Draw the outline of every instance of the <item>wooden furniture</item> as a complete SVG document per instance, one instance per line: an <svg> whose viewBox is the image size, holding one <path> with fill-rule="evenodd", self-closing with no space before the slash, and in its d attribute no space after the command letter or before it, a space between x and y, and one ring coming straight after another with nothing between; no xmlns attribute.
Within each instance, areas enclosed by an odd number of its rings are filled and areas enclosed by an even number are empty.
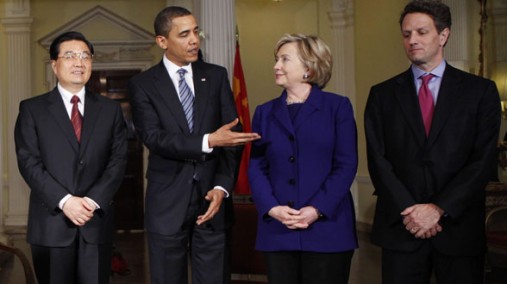
<svg viewBox="0 0 507 284"><path fill-rule="evenodd" d="M2 243L0 243L0 253L3 253L14 256L16 258L20 261L23 267L25 282L27 284L36 284L35 274L33 270L30 262L23 252L19 249ZM0 270L3 270L3 267L0 267Z"/></svg>
<svg viewBox="0 0 507 284"><path fill-rule="evenodd" d="M485 226L488 250L487 259L489 268L493 269L498 268L507 269L507 185L502 183L490 183L486 189L486 215Z"/></svg>
<svg viewBox="0 0 507 284"><path fill-rule="evenodd" d="M232 283L236 284L245 283L267 283L266 268L263 256L260 252L255 250L255 242L257 230L257 212L254 204L250 203L234 203L234 212L235 220L231 234L231 261Z"/></svg>

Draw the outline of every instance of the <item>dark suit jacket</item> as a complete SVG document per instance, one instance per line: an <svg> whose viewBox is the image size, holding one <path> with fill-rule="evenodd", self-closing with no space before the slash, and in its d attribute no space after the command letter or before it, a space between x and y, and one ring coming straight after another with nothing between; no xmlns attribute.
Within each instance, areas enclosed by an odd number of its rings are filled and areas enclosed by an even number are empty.
<svg viewBox="0 0 507 284"><path fill-rule="evenodd" d="M263 251L290 251L341 252L355 249L357 245L355 222L354 207L350 191L350 187L355 177L357 168L357 135L352 106L349 100L345 97L325 92L314 86L308 98L299 111L294 122L290 118L286 100L287 95L285 90L280 97L257 107L252 124L253 131L259 133L262 138L253 143L249 168L249 178L256 207L259 213L258 234L256 248ZM307 230L291 230L281 223L265 216L270 209L279 205L290 204L296 209L311 205L317 208L326 217L315 222Z"/></svg>
<svg viewBox="0 0 507 284"><path fill-rule="evenodd" d="M44 246L66 246L75 240L78 230L88 243L106 243L112 240L113 223L112 200L122 180L126 164L127 143L125 126L120 106L115 102L99 95L86 91L81 143L79 145L59 91L56 87L49 93L22 101L15 129L15 137L18 166L21 174L31 189L28 222L28 243ZM95 213L93 218L84 226L78 229L63 213L58 207L58 202L68 194L81 197L86 196L94 200L101 207Z"/></svg>
<svg viewBox="0 0 507 284"><path fill-rule="evenodd" d="M202 142L204 134L213 132L223 125L230 122L237 117L233 97L225 68L216 65L200 62L192 63L193 80L195 92L194 111L194 130L191 134L176 90L162 61L158 64L131 79L129 89L135 127L144 143L150 151L147 174L148 184L146 199L145 221L147 230L156 233L169 235L179 231L184 221L194 185L200 198L204 203L204 195L216 185L220 185L232 193L239 156L238 148L216 148L209 154L202 153ZM222 229L229 224L232 211L232 198L225 199L219 212L207 225L217 229ZM202 214L206 209L206 204L202 204Z"/></svg>
<svg viewBox="0 0 507 284"><path fill-rule="evenodd" d="M496 145L498 137L501 111L498 92L494 82L459 70L447 65L443 76L429 136L426 138L411 70L405 72L371 88L365 112L365 128L367 141L368 167L378 200L373 224L372 241L385 248L406 251L415 250L424 240L417 239L405 230L400 213L409 206L420 203L434 203L444 210L448 216L441 219L443 231L429 240L436 249L445 254L454 255L473 255L483 253L485 249L484 215L485 205L485 187L496 168Z"/></svg>

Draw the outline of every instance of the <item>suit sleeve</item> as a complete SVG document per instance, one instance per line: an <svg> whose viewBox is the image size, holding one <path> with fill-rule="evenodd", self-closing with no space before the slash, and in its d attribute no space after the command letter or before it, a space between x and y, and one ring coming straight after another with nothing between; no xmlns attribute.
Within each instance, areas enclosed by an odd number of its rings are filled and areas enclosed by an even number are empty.
<svg viewBox="0 0 507 284"><path fill-rule="evenodd" d="M180 131L164 129L158 113L158 109L154 106L155 102L152 97L154 95L149 95L143 83L139 81L131 81L129 83L130 99L132 107L133 120L135 125L136 131L139 133L140 137L148 149L155 154L169 159L184 160L198 160L202 158L202 145L203 135L186 135Z"/></svg>
<svg viewBox="0 0 507 284"><path fill-rule="evenodd" d="M19 171L30 188L33 194L43 201L46 207L52 210L59 210L58 203L65 196L70 192L52 176L46 169L41 157L40 149L36 126L32 111L29 104L25 101L20 103L19 112L15 126L15 141L17 158Z"/></svg>
<svg viewBox="0 0 507 284"><path fill-rule="evenodd" d="M113 130L111 134L110 155L103 159L107 159L107 163L101 175L87 192L86 196L97 202L102 209L105 209L110 203L120 186L124 176L127 160L127 135L126 128L121 109L119 104L115 104Z"/></svg>
<svg viewBox="0 0 507 284"><path fill-rule="evenodd" d="M349 100L345 99L340 104L335 120L336 120L334 133L336 133L331 170L329 174L315 196L310 200L310 204L317 208L320 212L326 216L335 216L339 211L340 205L345 198L349 196L350 188L356 176L358 162L357 151L357 130L353 112L352 106Z"/></svg>
<svg viewBox="0 0 507 284"><path fill-rule="evenodd" d="M459 217L467 207L473 203L478 201L483 203L482 198L476 198L483 194L485 185L492 179L491 174L492 170L496 170L497 146L501 117L501 110L499 93L494 82L488 80L489 83L485 85L485 90L479 103L476 116L476 124L468 127L475 127L475 139L466 163L439 195L435 198L433 202L440 207L453 218Z"/></svg>
<svg viewBox="0 0 507 284"><path fill-rule="evenodd" d="M252 131L258 133L261 137L261 139L252 142L248 172L249 180L255 205L261 216L265 216L271 208L280 205L279 202L274 195L271 183L268 177L269 164L266 155L266 149L268 146L268 142L269 137L266 137L262 130L263 121L261 120L265 117L262 112L262 107L256 107L252 121Z"/></svg>
<svg viewBox="0 0 507 284"><path fill-rule="evenodd" d="M396 175L394 171L391 162L385 158L386 151L385 148L384 128L389 126L383 125L383 111L380 100L380 95L374 86L370 91L364 115L364 120L367 150L367 157L369 174L375 189L374 194L383 198L390 205L390 217L393 223L400 221L400 213L406 208L415 204L415 200L409 191Z"/></svg>

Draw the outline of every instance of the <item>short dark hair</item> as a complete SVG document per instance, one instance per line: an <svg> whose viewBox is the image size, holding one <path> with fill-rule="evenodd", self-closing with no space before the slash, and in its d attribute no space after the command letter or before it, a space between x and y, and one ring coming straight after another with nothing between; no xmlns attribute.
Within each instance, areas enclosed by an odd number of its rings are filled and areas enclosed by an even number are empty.
<svg viewBox="0 0 507 284"><path fill-rule="evenodd" d="M400 26L401 26L404 19L407 14L414 13L421 13L426 14L432 18L435 24L438 33L440 33L446 28L451 28L452 23L450 10L448 6L439 0L413 0L405 6L404 10L401 14L399 22Z"/></svg>
<svg viewBox="0 0 507 284"><path fill-rule="evenodd" d="M55 60L57 59L60 52L60 46L63 42L75 40L84 42L88 47L88 48L93 56L94 52L94 49L92 44L85 37L82 33L74 31L70 31L62 34L55 38L52 43L51 42L49 53L50 51L50 58L51 60Z"/></svg>
<svg viewBox="0 0 507 284"><path fill-rule="evenodd" d="M185 8L176 6L169 6L160 11L156 17L154 23L155 36L162 36L166 37L169 33L172 27L172 20L177 17L187 16L188 15L193 15L190 11Z"/></svg>

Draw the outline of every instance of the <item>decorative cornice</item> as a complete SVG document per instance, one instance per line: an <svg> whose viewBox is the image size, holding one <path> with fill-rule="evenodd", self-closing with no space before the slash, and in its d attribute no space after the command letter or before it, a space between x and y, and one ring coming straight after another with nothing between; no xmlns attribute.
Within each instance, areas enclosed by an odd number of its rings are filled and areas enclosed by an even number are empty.
<svg viewBox="0 0 507 284"><path fill-rule="evenodd" d="M93 22L100 21L108 22L110 28L114 28L123 34L128 34L129 36L124 39L116 40L108 40L100 39L94 40L90 39L93 43L95 47L106 46L116 46L120 45L125 46L143 46L147 48L151 47L154 43L154 36L153 34L99 5L76 17L71 21L61 26L39 40L39 43L45 47L48 48L54 38L64 32L74 30L83 32L88 30Z"/></svg>
<svg viewBox="0 0 507 284"><path fill-rule="evenodd" d="M350 0L334 0L333 3L333 11L328 12L328 16L331 23L331 28L343 28L354 25L354 15L353 2Z"/></svg>
<svg viewBox="0 0 507 284"><path fill-rule="evenodd" d="M33 21L33 18L29 17L19 17L17 18L4 18L0 20L0 22L4 27L7 33L24 32L30 32L31 30L31 25Z"/></svg>
<svg viewBox="0 0 507 284"><path fill-rule="evenodd" d="M30 0L7 0L5 13L5 17L8 18L18 18L29 17L30 15Z"/></svg>

